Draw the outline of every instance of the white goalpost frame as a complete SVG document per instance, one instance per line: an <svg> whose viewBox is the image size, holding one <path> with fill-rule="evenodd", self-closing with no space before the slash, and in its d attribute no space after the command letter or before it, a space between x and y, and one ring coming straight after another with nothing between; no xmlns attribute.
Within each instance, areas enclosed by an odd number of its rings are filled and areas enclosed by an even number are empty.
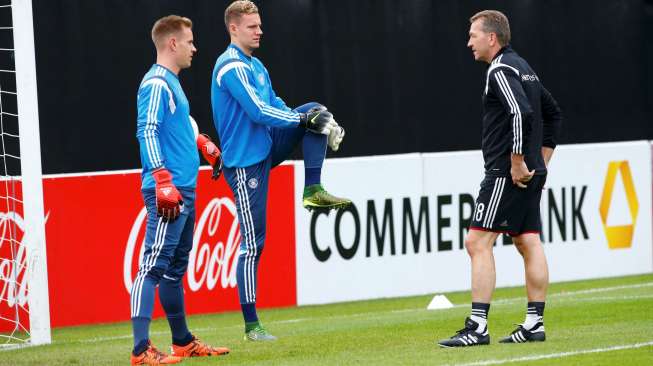
<svg viewBox="0 0 653 366"><path fill-rule="evenodd" d="M23 242L27 251L27 271L30 343L34 345L51 343L51 335L46 255L46 244L41 161L39 124L33 25L32 0L12 0L11 5L13 24L17 102L19 125L19 132L24 220L25 228Z"/></svg>

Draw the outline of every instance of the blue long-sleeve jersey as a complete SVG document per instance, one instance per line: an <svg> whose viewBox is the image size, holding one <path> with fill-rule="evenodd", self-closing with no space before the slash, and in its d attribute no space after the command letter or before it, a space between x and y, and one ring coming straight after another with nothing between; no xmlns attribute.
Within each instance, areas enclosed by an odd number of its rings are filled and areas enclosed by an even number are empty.
<svg viewBox="0 0 653 366"><path fill-rule="evenodd" d="M246 167L259 162L266 158L270 152L272 143L270 131L271 127L292 128L299 128L299 114L291 110L273 91L269 75L261 61L254 57L247 56L235 45L231 44L217 60L212 75L211 95L214 124L219 134L224 164L228 167Z"/></svg>
<svg viewBox="0 0 653 366"><path fill-rule="evenodd" d="M195 188L199 164L199 155L196 148L196 138L190 118L190 110L188 101L176 75L161 65L155 64L145 75L139 87L137 101L138 114L137 119L137 136L140 146L140 154L142 166L142 189L156 188L151 172L157 168L164 167L172 174L174 186L185 188Z"/></svg>

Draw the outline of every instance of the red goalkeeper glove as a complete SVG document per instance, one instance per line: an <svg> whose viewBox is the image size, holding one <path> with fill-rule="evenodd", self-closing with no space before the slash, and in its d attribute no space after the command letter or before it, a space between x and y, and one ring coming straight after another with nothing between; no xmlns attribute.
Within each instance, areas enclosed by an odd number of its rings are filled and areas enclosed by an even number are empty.
<svg viewBox="0 0 653 366"><path fill-rule="evenodd" d="M156 198L157 214L167 221L173 221L179 217L183 206L183 201L180 193L172 182L172 176L168 170L162 167L153 171L152 175L156 183L155 188Z"/></svg>
<svg viewBox="0 0 653 366"><path fill-rule="evenodd" d="M210 137L204 134L199 134L196 141L198 148L201 152L206 161L213 167L212 179L217 180L220 176L222 172L223 167L223 163L221 155L221 152L217 146L211 141Z"/></svg>

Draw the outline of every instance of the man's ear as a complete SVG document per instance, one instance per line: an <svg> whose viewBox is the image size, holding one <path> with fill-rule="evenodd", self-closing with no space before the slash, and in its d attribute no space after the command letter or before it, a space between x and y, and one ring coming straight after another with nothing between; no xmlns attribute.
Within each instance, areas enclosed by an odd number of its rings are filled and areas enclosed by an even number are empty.
<svg viewBox="0 0 653 366"><path fill-rule="evenodd" d="M498 39L496 33L491 32L490 34L489 32L490 40L490 46L494 46L498 41Z"/></svg>
<svg viewBox="0 0 653 366"><path fill-rule="evenodd" d="M172 51L176 51L177 45L177 41L175 37L173 36L171 36L168 41L168 44L170 48Z"/></svg>

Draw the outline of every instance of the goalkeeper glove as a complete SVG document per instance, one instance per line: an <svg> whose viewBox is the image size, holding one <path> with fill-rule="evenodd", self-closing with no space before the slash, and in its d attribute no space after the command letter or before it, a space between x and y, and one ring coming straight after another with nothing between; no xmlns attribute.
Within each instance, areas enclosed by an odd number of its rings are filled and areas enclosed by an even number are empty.
<svg viewBox="0 0 653 366"><path fill-rule="evenodd" d="M164 221L173 221L178 218L183 208L183 201L180 193L172 182L172 176L168 170L162 167L153 171L152 175L155 181L156 205L158 215L163 217Z"/></svg>
<svg viewBox="0 0 653 366"><path fill-rule="evenodd" d="M330 127L330 132L327 138L328 145L334 152L338 150L339 146L343 139L345 135L345 131L343 127L339 126L335 120L332 120L332 124Z"/></svg>
<svg viewBox="0 0 653 366"><path fill-rule="evenodd" d="M221 152L217 146L211 141L210 137L205 134L199 134L196 141L198 148L201 152L206 161L213 167L212 179L217 180L220 176L222 172L223 166L223 161L221 156Z"/></svg>
<svg viewBox="0 0 653 366"><path fill-rule="evenodd" d="M324 106L320 106L312 108L306 113L299 113L300 117L300 126L306 129L315 133L327 135L330 133L329 122L333 120L332 115Z"/></svg>

